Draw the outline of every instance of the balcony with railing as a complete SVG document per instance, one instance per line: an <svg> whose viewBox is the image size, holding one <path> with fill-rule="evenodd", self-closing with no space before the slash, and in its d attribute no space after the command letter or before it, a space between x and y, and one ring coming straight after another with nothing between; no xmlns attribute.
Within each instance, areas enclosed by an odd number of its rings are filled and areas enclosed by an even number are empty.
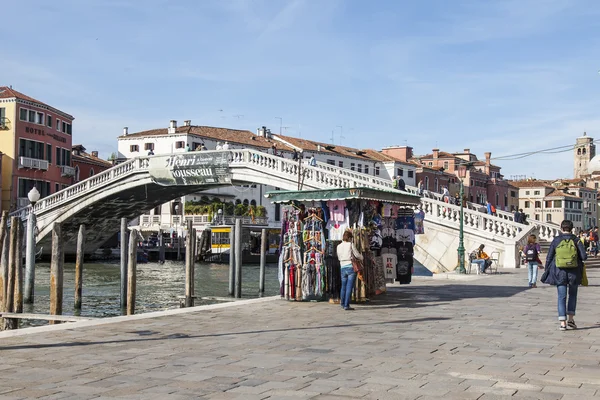
<svg viewBox="0 0 600 400"><path fill-rule="evenodd" d="M21 168L28 168L33 169L48 170L48 165L49 165L48 161L26 157L19 157L18 167Z"/></svg>
<svg viewBox="0 0 600 400"><path fill-rule="evenodd" d="M75 175L75 169L74 167L66 166L61 166L61 176L64 177L74 177Z"/></svg>

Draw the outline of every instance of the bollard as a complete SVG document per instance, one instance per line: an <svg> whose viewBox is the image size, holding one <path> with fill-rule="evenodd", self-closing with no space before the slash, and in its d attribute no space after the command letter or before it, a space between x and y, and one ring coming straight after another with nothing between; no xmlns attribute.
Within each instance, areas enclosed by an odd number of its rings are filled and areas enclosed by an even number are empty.
<svg viewBox="0 0 600 400"><path fill-rule="evenodd" d="M121 218L120 245L120 306L123 311L127 305L127 282L128 252L128 237L127 218Z"/></svg>
<svg viewBox="0 0 600 400"><path fill-rule="evenodd" d="M33 211L33 206L30 210L29 215L27 220L26 237L25 269L25 281L24 302L27 304L33 304L34 300L35 270L35 256L36 244L35 235L36 217Z"/></svg>
<svg viewBox="0 0 600 400"><path fill-rule="evenodd" d="M194 231L192 225L192 220L187 221L187 233L185 247L185 307L192 307L194 304L193 295L194 297L194 247L193 243L194 237Z"/></svg>
<svg viewBox="0 0 600 400"><path fill-rule="evenodd" d="M233 297L235 294L235 289L234 285L235 277L235 225L231 227L229 235L230 248L229 255L229 283L228 294Z"/></svg>
<svg viewBox="0 0 600 400"><path fill-rule="evenodd" d="M268 238L267 231L264 227L261 232L261 250L260 259L259 282L259 293L263 295L265 288L265 270L266 258L268 246Z"/></svg>
<svg viewBox="0 0 600 400"><path fill-rule="evenodd" d="M4 304L6 296L7 285L8 281L8 267L9 245L9 238L7 232L8 212L3 210L2 215L0 222L0 246L2 246L0 258L0 311L4 311ZM3 324L0 318L0 330Z"/></svg>
<svg viewBox="0 0 600 400"><path fill-rule="evenodd" d="M17 235L17 227L20 222L18 217L11 217L11 226L9 240L8 278L5 303L3 312L14 312L14 297L15 293L14 290L15 286L17 255L17 246L19 245ZM4 329L14 329L18 327L17 325L18 321L6 317Z"/></svg>
<svg viewBox="0 0 600 400"><path fill-rule="evenodd" d="M74 306L75 310L81 310L82 306L82 273L84 257L85 230L85 227L82 223L79 228L77 244L76 256L75 277L75 302Z"/></svg>
<svg viewBox="0 0 600 400"><path fill-rule="evenodd" d="M23 244L23 226L20 219L17 224L17 240L15 266L15 275L14 298L14 313L23 313L23 261L24 256L22 242Z"/></svg>
<svg viewBox="0 0 600 400"><path fill-rule="evenodd" d="M52 251L50 273L50 315L62 315L63 290L64 268L64 263L63 242L61 224L59 223L54 223L52 231ZM49 324L56 324L60 321L49 321Z"/></svg>
<svg viewBox="0 0 600 400"><path fill-rule="evenodd" d="M235 298L242 298L242 218L236 218L235 223Z"/></svg>
<svg viewBox="0 0 600 400"><path fill-rule="evenodd" d="M136 283L137 261L137 231L132 229L129 237L128 258L128 263L127 280L128 284L127 291L127 315L132 315L135 313L136 291Z"/></svg>

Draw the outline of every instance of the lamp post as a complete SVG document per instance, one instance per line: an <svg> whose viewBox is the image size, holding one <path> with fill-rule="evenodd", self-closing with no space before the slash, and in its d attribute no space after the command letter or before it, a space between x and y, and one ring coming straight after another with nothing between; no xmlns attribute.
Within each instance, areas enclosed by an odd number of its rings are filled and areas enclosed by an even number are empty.
<svg viewBox="0 0 600 400"><path fill-rule="evenodd" d="M31 206L27 221L26 242L26 253L25 255L26 259L25 263L26 267L25 272L25 287L23 301L27 304L32 304L34 300L35 263L35 233L36 219L34 211L34 205L40 198L40 194L36 187L33 187L28 194L28 198L31 204Z"/></svg>
<svg viewBox="0 0 600 400"><path fill-rule="evenodd" d="M460 181L459 202L460 200L460 214L459 237L458 255L459 269L459 274L466 274L465 263L464 233L464 210L463 206L464 202L464 183L463 181L467 174L468 169L474 164L470 162L468 163L460 164L458 167L458 174Z"/></svg>

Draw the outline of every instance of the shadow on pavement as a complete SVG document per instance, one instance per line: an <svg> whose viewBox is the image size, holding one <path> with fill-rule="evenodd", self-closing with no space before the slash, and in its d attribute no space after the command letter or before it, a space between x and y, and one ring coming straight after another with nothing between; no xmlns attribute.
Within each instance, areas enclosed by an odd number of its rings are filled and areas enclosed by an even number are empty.
<svg viewBox="0 0 600 400"><path fill-rule="evenodd" d="M530 289L528 287L504 286L450 284L441 286L413 286L407 285L388 287L386 293L375 297L368 302L362 304L368 307L372 306L393 308L398 307L415 308L437 306L447 304L453 301L478 298L508 298Z"/></svg>
<svg viewBox="0 0 600 400"><path fill-rule="evenodd" d="M102 345L118 343L153 341L176 339L193 339L241 335L256 334L274 332L280 332L308 330L365 326L373 327L374 325L401 324L439 321L451 319L447 317L430 317L426 318L420 318L401 320L361 323L357 323L330 325L324 325L312 327L289 327L278 329L271 329L221 333L198 335L191 335L176 333L164 336L119 340L95 341L83 342L85 341L57 343L49 343L25 345L5 346L0 346L0 351L5 350L39 349L44 348L72 347L79 346ZM132 331L126 333L142 336L151 336L160 333L146 330Z"/></svg>

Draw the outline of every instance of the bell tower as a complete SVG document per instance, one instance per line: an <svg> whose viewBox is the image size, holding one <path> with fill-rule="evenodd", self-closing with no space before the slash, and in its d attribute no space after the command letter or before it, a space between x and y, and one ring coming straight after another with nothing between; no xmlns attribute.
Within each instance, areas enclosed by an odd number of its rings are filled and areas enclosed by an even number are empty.
<svg viewBox="0 0 600 400"><path fill-rule="evenodd" d="M584 132L582 137L578 137L576 140L576 144L574 150L574 178L583 178L589 174L588 170L588 166L589 162L595 155L595 146L593 138L587 136L586 132Z"/></svg>

